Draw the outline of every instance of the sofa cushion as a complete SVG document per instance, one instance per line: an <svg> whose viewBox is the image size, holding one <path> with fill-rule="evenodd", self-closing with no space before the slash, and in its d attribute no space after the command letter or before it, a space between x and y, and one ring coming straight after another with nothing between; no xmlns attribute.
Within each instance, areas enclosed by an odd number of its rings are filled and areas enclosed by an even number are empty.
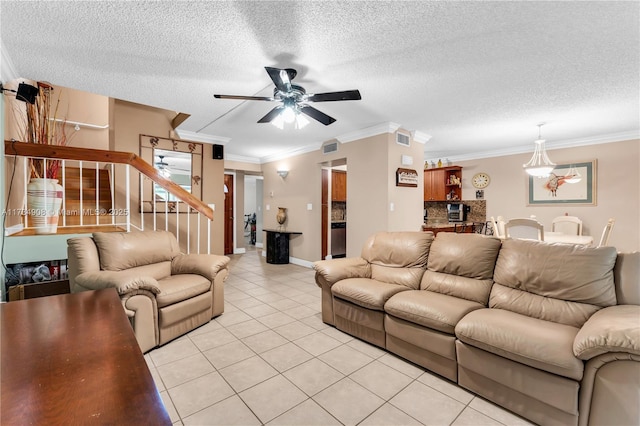
<svg viewBox="0 0 640 426"><path fill-rule="evenodd" d="M158 281L161 292L156 296L157 304L159 308L174 304L204 293L211 289L211 281L199 275L193 274L184 274L180 275L175 275L167 277Z"/></svg>
<svg viewBox="0 0 640 426"><path fill-rule="evenodd" d="M371 264L371 278L383 282L402 285L413 289L417 289L426 266L431 243L433 239L433 233L429 232L378 232L368 239L363 247L361 257Z"/></svg>
<svg viewBox="0 0 640 426"><path fill-rule="evenodd" d="M377 281L378 280L363 278L352 278L339 281L330 288L333 296L350 302L362 307L375 310L383 311L385 303L394 295L400 292L410 290L406 286Z"/></svg>
<svg viewBox="0 0 640 426"><path fill-rule="evenodd" d="M100 266L102 270L117 271L164 261L171 261L173 257L180 253L176 238L172 233L165 231L142 231L140 232L97 232L92 235L98 249L100 260Z"/></svg>
<svg viewBox="0 0 640 426"><path fill-rule="evenodd" d="M573 355L573 342L578 332L578 328L538 319L499 309L479 309L470 313L460 320L455 328L456 337L463 342L486 351L541 370L576 380L581 380L584 368L583 362Z"/></svg>
<svg viewBox="0 0 640 426"><path fill-rule="evenodd" d="M133 275L140 275L153 277L154 279L159 280L163 279L171 275L171 261L163 261L157 263L135 267L121 271Z"/></svg>
<svg viewBox="0 0 640 426"><path fill-rule="evenodd" d="M493 279L478 279L427 270L424 274L421 281L420 289L443 294L479 303L486 307L488 302L491 289L493 283Z"/></svg>
<svg viewBox="0 0 640 426"><path fill-rule="evenodd" d="M580 327L595 309L589 313L584 307L573 303L604 307L616 304L616 298L613 271L617 256L616 249L612 247L597 248L566 244L552 244L526 240L508 239L503 242L496 264L493 282L518 291L506 298L500 288L494 285L488 306L509 310L537 318ZM545 298L550 298L568 302L561 305L552 303ZM529 297L530 293L541 297ZM544 302L548 307L541 306Z"/></svg>
<svg viewBox="0 0 640 426"><path fill-rule="evenodd" d="M455 327L459 320L471 311L485 307L483 304L424 290L413 290L399 293L390 298L384 306L384 310L389 314L395 317L446 333L453 335Z"/></svg>
<svg viewBox="0 0 640 426"><path fill-rule="evenodd" d="M446 232L440 232L437 236L431 246L427 265L429 271L433 271L482 280L489 280L493 278L495 263L502 243L499 239L478 234L462 234Z"/></svg>
<svg viewBox="0 0 640 426"><path fill-rule="evenodd" d="M493 281L493 270L501 243L497 238L492 238L477 234L446 233L439 233L431 247L428 262L428 268L421 280L420 289L452 296L487 305Z"/></svg>
<svg viewBox="0 0 640 426"><path fill-rule="evenodd" d="M517 289L515 289L498 284L494 284L491 293L489 306L492 308L503 309L524 315L547 321L551 321L579 328L596 312L601 308L593 305L562 300L541 296Z"/></svg>

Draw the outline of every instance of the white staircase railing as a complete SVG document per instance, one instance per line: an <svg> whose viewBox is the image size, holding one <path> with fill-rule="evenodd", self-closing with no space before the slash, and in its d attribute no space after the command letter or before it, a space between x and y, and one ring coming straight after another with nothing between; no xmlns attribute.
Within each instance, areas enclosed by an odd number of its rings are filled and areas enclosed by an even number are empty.
<svg viewBox="0 0 640 426"><path fill-rule="evenodd" d="M10 198L5 210L20 215L21 226L11 228L23 230L18 235L38 233L39 225L36 220L36 212L28 203L29 185L32 160L42 161L46 171L48 163L53 161L59 164L57 176L60 187L57 196L61 196L60 211L57 217L57 233L76 233L102 231L130 231L150 229L170 231L176 235L182 251L188 253L211 253L211 222L214 216L211 208L171 181L162 176L158 171L135 154L121 152L54 146L5 141L5 163L12 178L7 180L7 193L19 192ZM150 179L172 195L172 202L165 195L162 199L156 192L156 185L145 185ZM16 185L13 179L21 175L21 184ZM145 193L145 188L152 189Z"/></svg>

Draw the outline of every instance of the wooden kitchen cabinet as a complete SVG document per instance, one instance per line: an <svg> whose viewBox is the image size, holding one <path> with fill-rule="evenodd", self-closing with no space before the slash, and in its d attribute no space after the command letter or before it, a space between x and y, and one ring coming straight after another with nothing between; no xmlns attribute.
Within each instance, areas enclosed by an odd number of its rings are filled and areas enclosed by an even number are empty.
<svg viewBox="0 0 640 426"><path fill-rule="evenodd" d="M458 166L437 168L424 170L424 201L437 201L462 200L462 195L461 186L453 181L461 181L462 177L462 167Z"/></svg>
<svg viewBox="0 0 640 426"><path fill-rule="evenodd" d="M332 170L332 174L331 185L332 189L331 194L332 201L346 202L347 198L347 173L344 171L336 170Z"/></svg>

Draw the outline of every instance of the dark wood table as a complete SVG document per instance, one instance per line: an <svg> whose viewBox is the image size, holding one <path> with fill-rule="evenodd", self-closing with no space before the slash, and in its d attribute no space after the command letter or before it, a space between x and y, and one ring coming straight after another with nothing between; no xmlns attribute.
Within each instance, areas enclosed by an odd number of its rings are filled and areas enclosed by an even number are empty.
<svg viewBox="0 0 640 426"><path fill-rule="evenodd" d="M291 235L300 235L303 233L274 229L263 229L267 235L267 239L266 262L272 264L289 264L289 241Z"/></svg>
<svg viewBox="0 0 640 426"><path fill-rule="evenodd" d="M59 295L0 304L0 334L1 338L0 359L0 425L106 424L136 424L171 425L170 421L115 289L106 289L72 294Z"/></svg>

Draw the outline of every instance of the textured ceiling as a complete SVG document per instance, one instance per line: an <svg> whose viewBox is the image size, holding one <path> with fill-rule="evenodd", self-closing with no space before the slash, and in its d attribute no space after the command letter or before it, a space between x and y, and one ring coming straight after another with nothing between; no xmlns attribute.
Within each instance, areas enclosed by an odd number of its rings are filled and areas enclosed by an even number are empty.
<svg viewBox="0 0 640 426"><path fill-rule="evenodd" d="M531 150L537 135L537 123L546 122L542 132L549 148L584 141L638 136L640 109L640 2L450 2L370 1L116 2L4 2L0 3L2 47L20 76L192 115L178 130L226 141L224 155L264 161L286 153L319 147L322 141L389 121L433 137L424 145L427 158L466 158ZM213 99L213 93L271 96L273 86L263 66L290 67L299 70L295 82L311 93L359 89L363 100L313 104L338 121L326 127L314 121L302 130L280 130L268 124L256 124L275 104Z"/></svg>

